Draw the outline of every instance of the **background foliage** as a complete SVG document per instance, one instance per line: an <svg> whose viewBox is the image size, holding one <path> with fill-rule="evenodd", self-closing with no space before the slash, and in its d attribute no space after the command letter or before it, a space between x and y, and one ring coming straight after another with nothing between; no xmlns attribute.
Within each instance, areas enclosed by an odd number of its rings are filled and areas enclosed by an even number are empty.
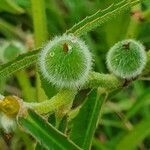
<svg viewBox="0 0 150 150"><path fill-rule="evenodd" d="M17 63L24 69L30 61L35 62L37 59L37 51L32 51L33 49L37 49L44 45L48 40L53 38L56 35L60 35L64 33L76 23L88 16L94 14L97 10L106 8L113 3L119 1L109 0L47 0L43 1L25 0L0 0L0 60L2 64L7 62L13 59L11 52L16 54L14 57L26 52L31 52L27 54L23 54L14 64L12 63L0 66L0 69L9 64L10 68L0 71L0 77L5 76L9 76L13 70L12 68L18 67ZM108 99L101 114L101 118L94 135L95 135L92 141L92 150L111 150L115 149L119 150L128 149L136 149L145 150L150 149L150 120L149 116L150 112L150 92L149 81L135 81L129 86L118 93L108 96ZM145 46L147 52L150 48L150 0L146 0L137 5L130 10L120 14L110 21L86 34L82 35L82 37L88 45L94 57L94 71L105 73L108 73L105 62L106 54L111 46L120 40L127 38L133 38L142 42ZM22 98L27 102L40 101L46 99L46 96L41 89L40 76L36 73L37 68L34 64L26 69L17 72L12 76L6 79L0 80L0 93L6 95L16 95ZM92 104L88 101L82 103L85 98L89 90L82 90L76 97L72 108L75 108L81 104L84 104L79 114L76 119L82 120L84 122L74 123L75 120L71 120L68 125L70 128L74 124L70 138L78 145L86 149L87 149L89 142L81 141L77 139L80 133L80 126L84 127L83 128L81 137L85 133L84 129L89 122L93 122L92 127L97 125L95 121L91 119L93 111L89 106L99 106L101 105L95 95L96 91L94 89L86 99L95 98ZM34 138L24 132L20 129L16 129L13 133L6 134L2 128L0 131L0 149L10 149L14 150L25 149L29 150L34 149L35 145L37 149L42 149L40 144L36 145ZM55 134L54 126L57 125L57 121L53 115L49 116L49 120L53 125L46 128L51 131L52 135L47 135L47 130L37 126L35 122L39 122L39 117L31 111L30 113L30 119L29 123L21 118L20 121L25 127L38 129L41 134L40 138L53 139L53 136L62 141L61 147L69 147L69 149L78 149L78 146L74 145L71 141L66 142L64 136L60 133ZM53 86L48 85L42 80L42 86L45 90L45 92L49 98L55 95L57 91ZM65 117L58 128L58 129L65 133ZM17 49L11 41L20 42L24 50ZM43 5L46 8L46 12L42 9L35 9ZM84 114L87 114L89 120L85 120ZM53 145L58 145L59 141L54 141ZM27 55L26 59L22 59L23 55ZM71 112L70 116L77 112ZM91 130L86 134L92 134ZM89 108L87 113L85 108ZM45 18L43 14L47 13ZM34 79L38 77L38 81ZM33 124L30 126L31 121Z"/></svg>

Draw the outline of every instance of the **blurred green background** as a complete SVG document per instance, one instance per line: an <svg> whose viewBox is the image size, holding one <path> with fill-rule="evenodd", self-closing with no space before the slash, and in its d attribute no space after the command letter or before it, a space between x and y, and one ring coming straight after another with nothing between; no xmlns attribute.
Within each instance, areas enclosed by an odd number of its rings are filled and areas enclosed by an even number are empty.
<svg viewBox="0 0 150 150"><path fill-rule="evenodd" d="M140 138L137 149L146 150L150 149L150 127L147 126L150 125L150 85L149 81L135 81L134 83L109 99L106 104L102 117L101 124L98 125L93 142L92 150L113 150L115 146L121 142L121 139L126 138L127 140L121 146L123 147L119 150L125 149L128 150L128 144L133 143L135 138ZM145 45L147 52L150 48L150 0L145 0L139 5L138 5L131 10L119 16L102 26L83 36L82 37L85 41L93 54L94 60L94 70L101 73L108 73L105 60L106 54L110 47L117 42L123 39L132 38L139 40ZM0 63L5 63L13 59L20 54L33 50L35 46L34 41L34 36L31 5L31 0L0 0ZM96 12L97 10L106 8L113 3L119 1L109 0L45 0L46 6L47 27L48 31L48 38L51 39L56 35L60 35L75 24L87 16ZM33 66L25 70L17 72L14 76L5 80L0 82L0 93L6 95L13 94L23 98L24 100L29 101L36 99L35 92L35 67ZM32 150L35 145L33 138L25 133L18 129L11 133L5 133L2 128L0 131L0 150ZM134 134L131 136L128 138L129 134ZM79 102L81 99L79 95ZM143 127L145 130L143 133Z"/></svg>

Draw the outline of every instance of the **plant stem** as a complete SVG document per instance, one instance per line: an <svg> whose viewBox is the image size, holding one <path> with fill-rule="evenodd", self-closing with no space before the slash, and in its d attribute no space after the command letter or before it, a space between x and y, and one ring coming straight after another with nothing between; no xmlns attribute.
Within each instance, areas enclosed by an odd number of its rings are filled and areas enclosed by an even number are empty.
<svg viewBox="0 0 150 150"><path fill-rule="evenodd" d="M96 88L100 87L104 88L108 90L113 90L117 89L121 87L123 87L124 80L122 80L111 74L102 74L95 72L91 72L89 76L89 78L85 85L84 85L83 89L90 88Z"/></svg>
<svg viewBox="0 0 150 150"><path fill-rule="evenodd" d="M45 42L46 42L48 38L47 27L46 15L45 8L45 1L43 0L31 0L32 6L32 15L34 28L35 44L35 48L41 47L44 43ZM44 92L44 91L41 87L41 82L40 80L39 75L40 74L36 73L36 83L37 97L38 101L40 101L47 98Z"/></svg>
<svg viewBox="0 0 150 150"><path fill-rule="evenodd" d="M26 102L24 103L27 108L31 108L33 109L40 114L45 114L50 113L54 111L55 111L61 107L63 107L64 105L64 107L70 103L72 103L73 100L75 96L76 92L77 91L71 90L63 90L61 91L56 95L49 100L38 103L34 102L36 103L28 103Z"/></svg>
<svg viewBox="0 0 150 150"><path fill-rule="evenodd" d="M141 18L143 17L142 14L140 6L141 7L140 5L137 5L135 9L134 7L132 11L131 9L131 15L130 20L126 34L126 36L124 37L129 38L137 38L137 37L139 33L139 27L141 23Z"/></svg>
<svg viewBox="0 0 150 150"><path fill-rule="evenodd" d="M35 99L35 92L32 86L28 77L28 75L26 71L22 70L16 73L16 75L17 79L22 90L23 97L26 98L24 100L29 102L31 100Z"/></svg>
<svg viewBox="0 0 150 150"><path fill-rule="evenodd" d="M127 30L126 37L127 38L137 38L138 34L139 34L139 30L140 26L143 22L144 21L145 21L149 20L150 16L150 9L146 10L147 11L142 12L141 7L140 5L137 5L135 9L132 10L132 14L130 22Z"/></svg>
<svg viewBox="0 0 150 150"><path fill-rule="evenodd" d="M34 29L35 42L35 46L36 48L41 47L44 42L48 39L47 26L46 18L45 5L45 1L43 0L31 0L32 6L32 14Z"/></svg>

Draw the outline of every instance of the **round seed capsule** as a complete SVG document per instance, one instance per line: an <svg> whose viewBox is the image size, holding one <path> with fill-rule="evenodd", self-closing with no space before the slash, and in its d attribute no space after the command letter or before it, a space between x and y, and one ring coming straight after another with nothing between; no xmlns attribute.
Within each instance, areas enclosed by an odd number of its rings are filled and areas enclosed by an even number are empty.
<svg viewBox="0 0 150 150"><path fill-rule="evenodd" d="M107 64L108 68L111 72L117 76L122 78L129 79L133 78L139 75L142 71L143 70L146 63L146 54L144 46L141 43L131 39L127 39L129 40L124 40L115 44L108 52L107 57Z"/></svg>
<svg viewBox="0 0 150 150"><path fill-rule="evenodd" d="M90 52L88 48L84 42L80 39L72 35L64 35L55 38L46 45L41 52L39 56L39 65L40 71L45 79L50 82L54 85L60 88L77 88L83 85L86 81L88 77L88 75L91 69L92 63L92 57Z"/></svg>

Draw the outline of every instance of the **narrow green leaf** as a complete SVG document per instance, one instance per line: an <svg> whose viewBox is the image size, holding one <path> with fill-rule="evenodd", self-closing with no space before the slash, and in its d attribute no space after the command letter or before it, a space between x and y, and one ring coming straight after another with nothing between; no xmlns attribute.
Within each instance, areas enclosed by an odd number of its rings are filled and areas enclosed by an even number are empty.
<svg viewBox="0 0 150 150"><path fill-rule="evenodd" d="M99 117L102 107L103 102L104 104L105 97L106 96L97 94L97 90L95 89L91 91L84 103L79 112L77 116L73 121L73 126L71 131L70 138L78 145L82 148L86 150L90 149L90 148L92 141L92 140L96 127Z"/></svg>
<svg viewBox="0 0 150 150"><path fill-rule="evenodd" d="M138 146L138 144L140 144L144 138L146 138L149 134L150 136L150 118L146 119L145 119L140 122L136 127L135 125L135 128L124 136L121 140L120 138L120 142L118 144L116 149L119 150L132 150Z"/></svg>
<svg viewBox="0 0 150 150"><path fill-rule="evenodd" d="M3 10L1 11L6 11L10 13L16 14L20 14L24 13L24 12L23 8L22 8L15 3L14 1L10 0L0 0L0 11Z"/></svg>
<svg viewBox="0 0 150 150"><path fill-rule="evenodd" d="M114 18L123 12L127 11L128 10L133 6L139 3L141 1L139 0L124 0L116 4L112 4L111 6L106 9L97 11L96 13L88 17L87 17L78 23L74 25L71 29L70 29L65 33L73 33L78 36L80 36L103 24Z"/></svg>
<svg viewBox="0 0 150 150"><path fill-rule="evenodd" d="M2 65L0 65L0 80L2 80L4 78L8 77L17 71L21 70L22 69L26 68L31 65L35 63L37 59L37 57L39 50L34 51L30 52L20 55L21 56L19 56L14 60Z"/></svg>
<svg viewBox="0 0 150 150"><path fill-rule="evenodd" d="M63 134L60 132L45 120L42 117L31 110L28 111L28 116L25 118L19 118L19 123L28 131L34 136L36 140L38 140L41 144L43 146L49 150L53 149L56 150L60 150L58 149L65 150L79 150L81 149L77 146Z"/></svg>

